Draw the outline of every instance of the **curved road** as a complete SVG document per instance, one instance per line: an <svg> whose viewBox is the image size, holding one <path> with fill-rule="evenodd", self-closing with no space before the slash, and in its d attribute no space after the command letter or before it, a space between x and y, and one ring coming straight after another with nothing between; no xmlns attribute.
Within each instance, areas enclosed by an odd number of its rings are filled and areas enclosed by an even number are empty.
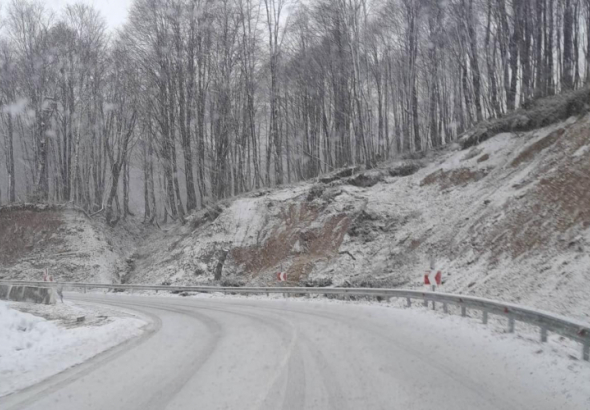
<svg viewBox="0 0 590 410"><path fill-rule="evenodd" d="M239 298L185 298L90 294L73 296L77 300L111 305L138 312L151 319L150 330L144 335L22 392L0 399L1 409L48 409L71 410L96 409L144 410L153 409L335 409L469 410L476 409L590 409L590 391L584 382L571 378L548 355L535 355L540 346L511 337L501 337L455 316L446 318L418 309L397 309L374 306L283 300L264 300Z"/></svg>

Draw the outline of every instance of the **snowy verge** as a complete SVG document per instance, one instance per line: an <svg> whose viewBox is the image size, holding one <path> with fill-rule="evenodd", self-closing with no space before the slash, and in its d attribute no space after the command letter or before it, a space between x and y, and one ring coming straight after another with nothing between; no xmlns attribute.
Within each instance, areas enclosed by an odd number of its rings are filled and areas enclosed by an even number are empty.
<svg viewBox="0 0 590 410"><path fill-rule="evenodd" d="M111 309L77 305L69 302L52 306L0 302L0 397L7 395L32 385L95 356L100 353L142 333L146 324L145 320Z"/></svg>

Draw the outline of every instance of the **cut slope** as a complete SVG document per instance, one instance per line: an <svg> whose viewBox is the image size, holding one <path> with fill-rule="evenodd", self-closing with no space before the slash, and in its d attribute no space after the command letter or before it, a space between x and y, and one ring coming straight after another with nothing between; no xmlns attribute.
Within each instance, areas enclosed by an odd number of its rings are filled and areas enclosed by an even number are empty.
<svg viewBox="0 0 590 410"><path fill-rule="evenodd" d="M590 237L590 117L574 118L535 131L499 134L466 151L451 148L431 155L421 163L405 162L351 176L339 176L270 191L252 193L227 203L207 218L197 215L194 222L178 230L165 233L140 250L132 282L173 283L226 283L276 284L276 272L287 271L290 285L318 284L421 287L421 279L433 253L445 279L443 290L473 294L528 304L589 319L590 301L585 295L590 291L590 259L587 248Z"/></svg>
<svg viewBox="0 0 590 410"><path fill-rule="evenodd" d="M424 271L429 268L431 255L436 257L436 267L443 271L443 291L466 293L536 306L588 320L590 312L590 254L590 116L569 119L531 132L499 134L465 151L454 145L418 161L398 161L364 173L350 167L315 180L277 189L248 193L192 215L184 226L168 226L168 231L144 231L142 245L133 251L134 241L75 210L0 209L0 277L39 279L45 266L59 280L126 281L133 283L257 285L282 285L275 279L278 272L287 272L289 285L379 286L421 288Z"/></svg>
<svg viewBox="0 0 590 410"><path fill-rule="evenodd" d="M121 270L121 255L100 222L89 219L80 211L62 206L36 205L23 205L0 208L0 279L41 280L46 268L54 280L67 281L81 281L107 283L118 279L118 274Z"/></svg>

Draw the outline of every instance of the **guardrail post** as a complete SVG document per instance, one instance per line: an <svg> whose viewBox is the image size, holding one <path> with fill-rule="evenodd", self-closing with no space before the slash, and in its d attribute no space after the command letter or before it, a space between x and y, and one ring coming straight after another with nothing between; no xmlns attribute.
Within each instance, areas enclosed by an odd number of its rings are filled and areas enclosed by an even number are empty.
<svg viewBox="0 0 590 410"><path fill-rule="evenodd" d="M508 332L510 333L514 333L515 326L515 322L514 317L510 315L508 319Z"/></svg>
<svg viewBox="0 0 590 410"><path fill-rule="evenodd" d="M428 300L426 299L424 299L424 306L427 307L428 307Z"/></svg>
<svg viewBox="0 0 590 410"><path fill-rule="evenodd" d="M548 334L547 328L545 327L541 327L540 330L540 336L541 342L547 342Z"/></svg>
<svg viewBox="0 0 590 410"><path fill-rule="evenodd" d="M411 298L407 298L407 307L411 307Z"/></svg>
<svg viewBox="0 0 590 410"><path fill-rule="evenodd" d="M462 317L466 317L466 308L465 306L461 306L461 315Z"/></svg>
<svg viewBox="0 0 590 410"><path fill-rule="evenodd" d="M448 307L447 303L443 303L443 311L445 314L448 313Z"/></svg>
<svg viewBox="0 0 590 410"><path fill-rule="evenodd" d="M590 339L587 339L583 342L582 359L585 361L590 361Z"/></svg>
<svg viewBox="0 0 590 410"><path fill-rule="evenodd" d="M484 310L482 312L482 322L483 324L487 324L488 322L488 311Z"/></svg>

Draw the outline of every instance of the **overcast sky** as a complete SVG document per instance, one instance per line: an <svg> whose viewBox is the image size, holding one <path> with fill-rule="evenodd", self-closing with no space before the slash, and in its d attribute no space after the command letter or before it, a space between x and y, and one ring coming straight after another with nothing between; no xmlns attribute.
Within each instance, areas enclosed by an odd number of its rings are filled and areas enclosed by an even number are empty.
<svg viewBox="0 0 590 410"><path fill-rule="evenodd" d="M105 19L109 29L114 29L118 28L126 21L128 10L133 0L44 0L46 4L52 7L58 13L66 4L84 3L92 5L97 9L98 9Z"/></svg>

